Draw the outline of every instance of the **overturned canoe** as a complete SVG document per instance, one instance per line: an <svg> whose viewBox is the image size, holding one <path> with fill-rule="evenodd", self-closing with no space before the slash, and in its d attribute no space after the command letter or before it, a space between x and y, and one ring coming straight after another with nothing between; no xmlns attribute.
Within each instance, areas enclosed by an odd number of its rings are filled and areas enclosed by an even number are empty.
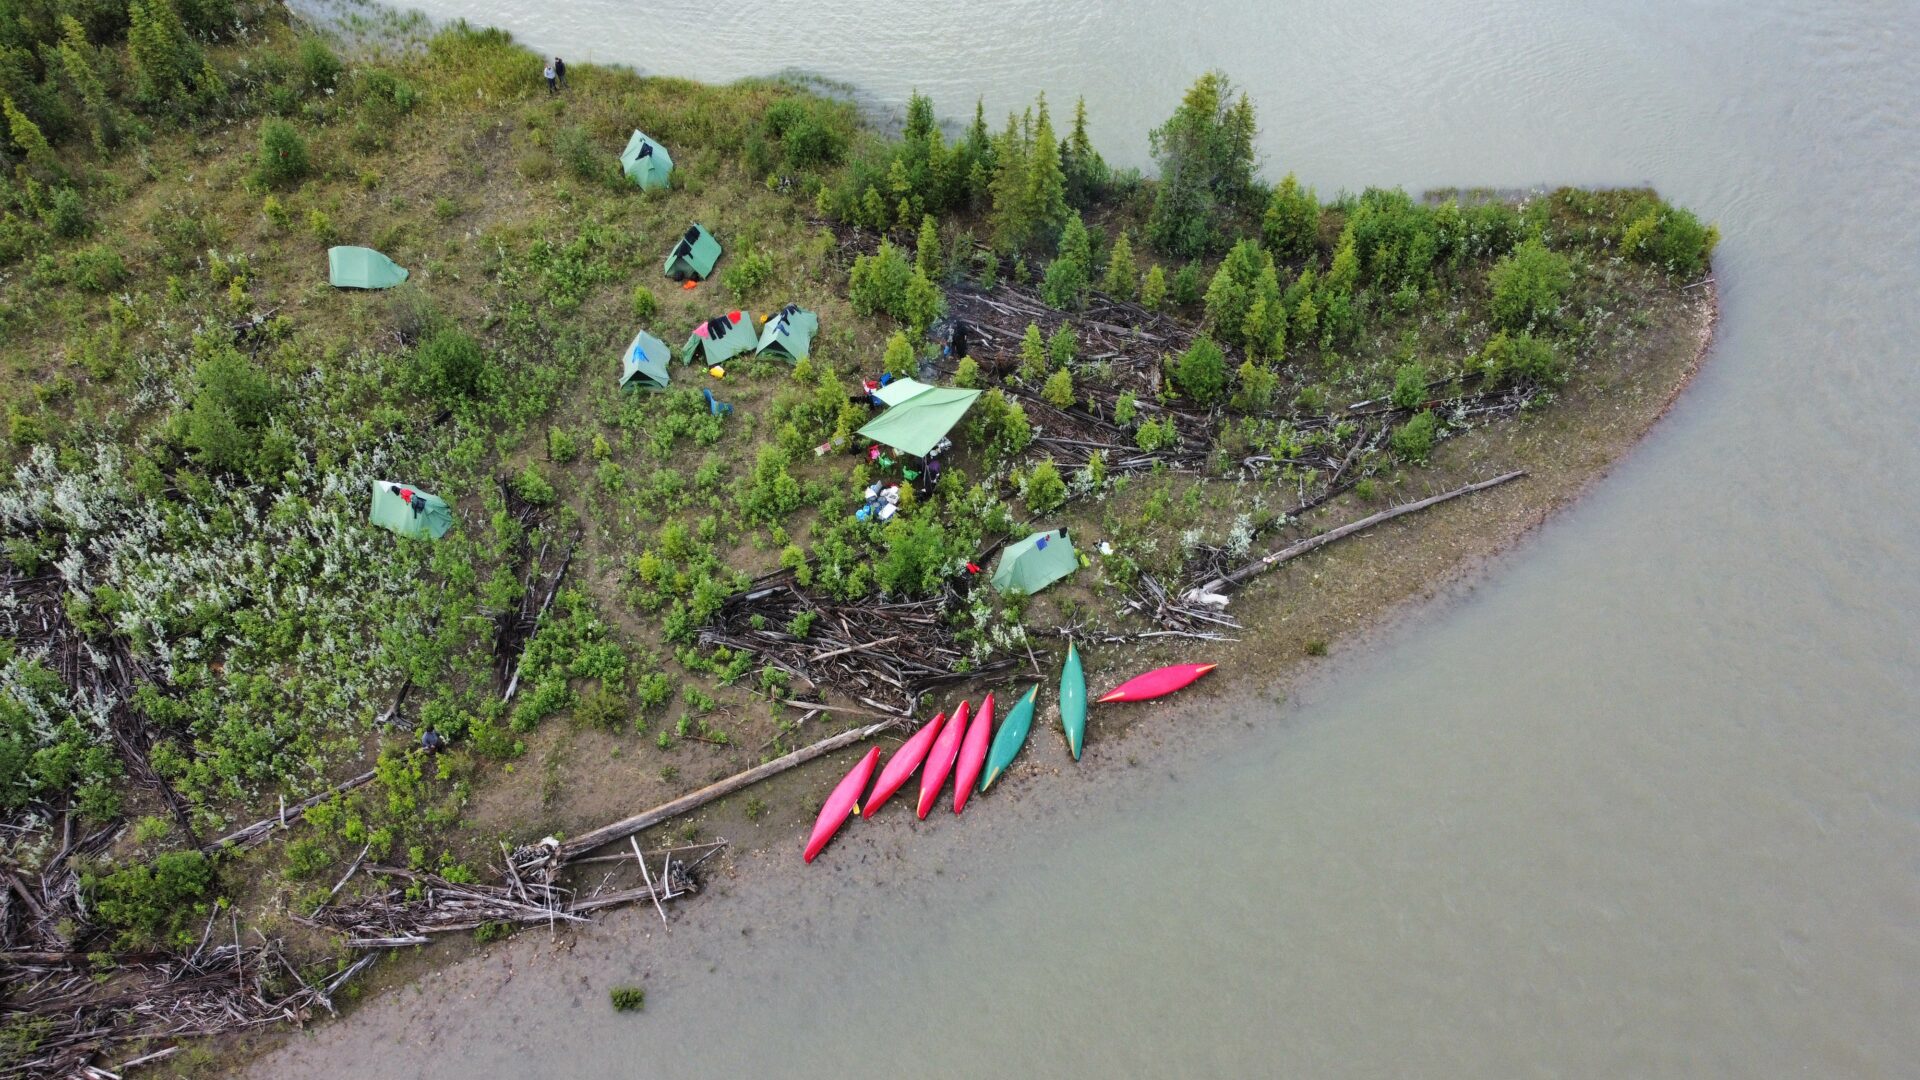
<svg viewBox="0 0 1920 1080"><path fill-rule="evenodd" d="M1036 706L1038 685L1028 690L1009 711L992 741L985 770L980 780L980 789L983 793L1005 770L1019 754L1027 740Z"/></svg>
<svg viewBox="0 0 1920 1080"><path fill-rule="evenodd" d="M1099 703L1144 701L1163 696L1189 685L1215 668L1217 664L1187 664L1165 667L1136 676L1098 699Z"/></svg>
<svg viewBox="0 0 1920 1080"><path fill-rule="evenodd" d="M1069 650L1061 675L1059 708L1063 727L1072 755L1076 761L1080 759L1084 738L1087 712L1086 685L1082 665L1074 644L1070 641Z"/></svg>
<svg viewBox="0 0 1920 1080"><path fill-rule="evenodd" d="M859 799L873 773L880 752L877 746L869 749L858 764L837 784L825 802L807 843L804 854L805 861L810 863L833 837L845 822L859 810Z"/></svg>
<svg viewBox="0 0 1920 1080"><path fill-rule="evenodd" d="M958 755L960 744L968 725L969 705L963 701L928 753L921 775L921 786L917 812L920 819L925 819L952 770Z"/></svg>
<svg viewBox="0 0 1920 1080"><path fill-rule="evenodd" d="M960 814L984 767L991 737L994 702L993 695L989 691L963 738L956 763L953 810L955 814Z"/></svg>
<svg viewBox="0 0 1920 1080"><path fill-rule="evenodd" d="M945 713L941 712L901 745L889 759L865 804L863 815L869 819L906 783L913 773L923 762L946 721Z"/></svg>

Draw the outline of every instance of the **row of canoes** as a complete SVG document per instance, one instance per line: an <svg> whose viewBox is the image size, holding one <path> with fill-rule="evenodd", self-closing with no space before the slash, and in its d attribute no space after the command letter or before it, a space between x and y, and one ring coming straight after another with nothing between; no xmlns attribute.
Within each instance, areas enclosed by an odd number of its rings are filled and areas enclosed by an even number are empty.
<svg viewBox="0 0 1920 1080"><path fill-rule="evenodd" d="M876 774L881 748L873 746L832 791L821 810L805 847L804 858L809 864L848 819L858 814L869 819L919 771L921 775L917 814L924 821L950 777L954 780L953 811L961 814L972 792L985 790L1005 772L1027 742L1037 702L1038 685L1028 688L994 731L994 695L988 692L976 712L963 700L950 718L942 711L911 735ZM1060 681L1059 706L1064 733L1075 761L1080 758L1084 742L1088 701L1083 668L1076 648L1070 642ZM1187 686L1216 667L1212 664L1188 664L1157 669L1131 679L1099 698L1097 703L1137 702L1160 697Z"/></svg>

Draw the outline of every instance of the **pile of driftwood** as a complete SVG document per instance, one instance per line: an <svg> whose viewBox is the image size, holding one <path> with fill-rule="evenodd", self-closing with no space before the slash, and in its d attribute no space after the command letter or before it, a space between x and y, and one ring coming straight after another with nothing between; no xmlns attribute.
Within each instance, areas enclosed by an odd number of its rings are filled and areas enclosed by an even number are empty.
<svg viewBox="0 0 1920 1080"><path fill-rule="evenodd" d="M659 906L699 891L694 869L726 846L726 840L652 853L660 865L655 871L629 833L632 856L589 857L577 848L574 854L553 839L504 853L503 870L496 883L455 882L439 875L390 866L368 865L365 871L383 884L336 905L332 899L362 866L358 860L336 886L327 903L310 916L298 916L305 923L344 934L349 948L380 949L426 944L434 934L475 930L483 926L548 925L584 922L589 912L645 900ZM575 863L611 862L637 869L638 883L612 889L613 872L606 874L596 887L584 893L562 882L562 873ZM675 856L691 851L704 852L690 864Z"/></svg>
<svg viewBox="0 0 1920 1080"><path fill-rule="evenodd" d="M209 919L198 947L188 954L114 954L104 967L86 953L18 950L0 952L0 978L10 989L0 1008L0 1025L10 1036L0 1048L0 1066L11 1075L27 1077L112 1077L135 1066L159 1061L177 1052L177 1045L135 1054L110 1071L92 1064L98 1056L135 1041L164 1041L226 1033L282 1022L302 1024L318 1009L334 1012L333 994L373 960L368 955L317 980L304 976L275 940L243 945L235 922L222 923L217 910Z"/></svg>
<svg viewBox="0 0 1920 1080"><path fill-rule="evenodd" d="M700 630L700 645L747 652L812 689L832 689L886 716L911 714L920 694L1013 666L1006 658L969 670L966 652L957 641L948 620L960 597L950 589L935 597L914 601L888 601L872 598L850 603L818 596L800 587L788 571L768 575L727 599L715 617ZM812 617L804 639L788 630L803 613Z"/></svg>

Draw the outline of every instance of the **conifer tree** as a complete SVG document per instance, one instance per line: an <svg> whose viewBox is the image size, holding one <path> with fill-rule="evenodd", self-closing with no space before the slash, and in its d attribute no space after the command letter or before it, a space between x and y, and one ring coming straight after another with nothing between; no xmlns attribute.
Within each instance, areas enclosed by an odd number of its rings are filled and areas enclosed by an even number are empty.
<svg viewBox="0 0 1920 1080"><path fill-rule="evenodd" d="M105 82L98 71L92 56L93 51L80 24L70 15L63 15L61 19L62 35L55 50L62 69L83 107L91 139L97 151L104 154L118 143L118 129L114 108Z"/></svg>
<svg viewBox="0 0 1920 1080"><path fill-rule="evenodd" d="M1136 294L1137 272L1132 254L1130 239L1125 231L1121 231L1111 249L1108 263L1102 283L1102 291L1117 299L1132 300Z"/></svg>
<svg viewBox="0 0 1920 1080"><path fill-rule="evenodd" d="M1027 145L1017 118L1010 112L1006 129L994 142L995 168L990 188L993 209L992 216L995 247L1010 253L1024 246L1031 231L1031 216L1028 212Z"/></svg>
<svg viewBox="0 0 1920 1080"><path fill-rule="evenodd" d="M938 280L942 275L940 240L936 222L932 214L923 216L917 238L915 263L917 271L930 280Z"/></svg>
<svg viewBox="0 0 1920 1080"><path fill-rule="evenodd" d="M170 0L130 0L128 7L129 22L128 37L129 54L133 62L137 99L151 106L160 106L176 99L191 82L201 66L200 56Z"/></svg>
<svg viewBox="0 0 1920 1080"><path fill-rule="evenodd" d="M1054 237L1067 224L1066 181L1044 94L1040 94L1037 103L1037 118L1033 128L1027 174L1027 204L1032 226L1042 240Z"/></svg>
<svg viewBox="0 0 1920 1080"><path fill-rule="evenodd" d="M1280 259L1305 259L1314 254L1318 239L1320 209L1317 198L1311 189L1302 189L1293 173L1289 173L1274 190L1263 218L1262 228L1267 248Z"/></svg>
<svg viewBox="0 0 1920 1080"><path fill-rule="evenodd" d="M22 153L29 168L40 173L43 178L57 176L63 172L48 142L38 125L15 105L11 96L0 99L0 107L4 112L12 142Z"/></svg>

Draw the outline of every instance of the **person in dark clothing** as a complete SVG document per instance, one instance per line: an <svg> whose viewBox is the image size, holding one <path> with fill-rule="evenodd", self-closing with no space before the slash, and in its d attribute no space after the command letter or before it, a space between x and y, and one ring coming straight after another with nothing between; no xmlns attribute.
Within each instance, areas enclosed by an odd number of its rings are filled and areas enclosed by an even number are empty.
<svg viewBox="0 0 1920 1080"><path fill-rule="evenodd" d="M553 68L557 85L562 88L565 88L566 70L566 66L563 60L556 56L553 60Z"/></svg>
<svg viewBox="0 0 1920 1080"><path fill-rule="evenodd" d="M968 356L968 349L967 334L964 322L956 318L953 324L948 348L952 358L955 362Z"/></svg>
<svg viewBox="0 0 1920 1080"><path fill-rule="evenodd" d="M446 747L446 739L432 727L427 727L422 735L422 748L429 753L437 754Z"/></svg>

